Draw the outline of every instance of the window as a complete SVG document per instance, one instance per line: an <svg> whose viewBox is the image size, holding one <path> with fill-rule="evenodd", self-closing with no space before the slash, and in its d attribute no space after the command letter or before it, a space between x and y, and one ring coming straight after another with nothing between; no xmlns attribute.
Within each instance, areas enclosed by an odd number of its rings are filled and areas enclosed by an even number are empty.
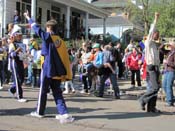
<svg viewBox="0 0 175 131"><path fill-rule="evenodd" d="M31 4L31 0L22 0L22 2Z"/></svg>
<svg viewBox="0 0 175 131"><path fill-rule="evenodd" d="M38 7L37 10L37 12L36 19L39 24L41 24L42 14L42 8Z"/></svg>
<svg viewBox="0 0 175 131"><path fill-rule="evenodd" d="M20 2L16 2L16 9L19 13L21 9L20 8Z"/></svg>
<svg viewBox="0 0 175 131"><path fill-rule="evenodd" d="M60 8L55 6L51 6L51 10L56 12L60 12Z"/></svg>
<svg viewBox="0 0 175 131"><path fill-rule="evenodd" d="M55 12L51 12L51 19L54 19L58 22L60 22L60 14Z"/></svg>
<svg viewBox="0 0 175 131"><path fill-rule="evenodd" d="M50 20L50 10L47 10L47 21Z"/></svg>
<svg viewBox="0 0 175 131"><path fill-rule="evenodd" d="M21 9L21 13L24 13L27 10L29 11L29 13L31 12L31 4L27 4L27 3L22 3L22 9ZM24 17L22 17L22 23L26 23L26 19ZM23 16L23 15L22 15Z"/></svg>
<svg viewBox="0 0 175 131"><path fill-rule="evenodd" d="M71 25L71 36L72 38L76 38L80 36L79 35L81 34L81 32L83 25L82 26L83 21L82 21L80 13L76 12L72 12L71 22L70 27Z"/></svg>
<svg viewBox="0 0 175 131"><path fill-rule="evenodd" d="M51 6L51 18L49 19L54 19L58 22L60 22L60 11L61 11L59 7L53 6Z"/></svg>
<svg viewBox="0 0 175 131"><path fill-rule="evenodd" d="M23 14L27 9L30 13L31 11L31 0L19 0L21 1L18 0L18 2L16 2L16 9L19 13L19 14L21 17L21 23L24 23L22 24L27 23L26 19L24 18ZM23 28L22 31L23 33L27 33L27 30Z"/></svg>

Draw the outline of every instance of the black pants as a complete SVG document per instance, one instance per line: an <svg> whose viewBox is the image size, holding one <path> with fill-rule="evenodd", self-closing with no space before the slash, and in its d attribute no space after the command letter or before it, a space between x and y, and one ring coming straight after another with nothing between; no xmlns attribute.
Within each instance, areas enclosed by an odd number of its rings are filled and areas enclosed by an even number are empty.
<svg viewBox="0 0 175 131"><path fill-rule="evenodd" d="M121 60L120 62L119 60L118 64L119 72L118 76L119 78L123 77L124 66Z"/></svg>
<svg viewBox="0 0 175 131"><path fill-rule="evenodd" d="M135 85L135 76L136 74L137 85L140 86L141 86L140 72L140 70L131 70L131 85Z"/></svg>
<svg viewBox="0 0 175 131"><path fill-rule="evenodd" d="M147 68L147 70L149 74L150 79L149 80L151 84L151 86L150 90L146 90L148 91L139 99L146 104L148 104L147 106L147 110L150 111L154 110L156 106L157 96L160 86L159 81L159 74L160 76L159 68L158 66L150 65L148 65Z"/></svg>
<svg viewBox="0 0 175 131"><path fill-rule="evenodd" d="M14 93L12 94L16 93L17 95L17 99L19 99L23 98L23 92L22 85L24 81L24 69L23 62L21 61L16 61L13 59L11 60L11 64L13 79L13 84L10 89L11 93Z"/></svg>
<svg viewBox="0 0 175 131"><path fill-rule="evenodd" d="M108 78L110 78L113 90L114 90L115 96L115 97L119 97L120 96L120 92L116 77L116 74L111 73L109 74L107 73L100 76L100 81L99 96L102 97L103 97L104 94L105 82L107 79Z"/></svg>
<svg viewBox="0 0 175 131"><path fill-rule="evenodd" d="M35 87L37 86L38 88L40 85L40 77L41 69L34 69L33 67L32 71L33 69L32 82L32 86ZM38 75L38 80L37 78Z"/></svg>
<svg viewBox="0 0 175 131"><path fill-rule="evenodd" d="M92 85L92 76L91 78L89 73L85 74L86 70L87 69L83 69L82 81L83 83L85 92L88 93L88 84L90 89ZM88 79L88 80L87 81L87 79Z"/></svg>
<svg viewBox="0 0 175 131"><path fill-rule="evenodd" d="M0 81L1 85L0 86L3 86L3 74L4 76L3 70L4 72L3 65L3 61L0 61Z"/></svg>

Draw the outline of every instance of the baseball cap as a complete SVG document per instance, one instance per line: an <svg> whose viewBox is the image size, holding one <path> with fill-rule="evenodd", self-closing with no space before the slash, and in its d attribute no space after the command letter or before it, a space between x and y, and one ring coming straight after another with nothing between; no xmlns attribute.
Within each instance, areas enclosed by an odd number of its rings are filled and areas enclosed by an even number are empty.
<svg viewBox="0 0 175 131"><path fill-rule="evenodd" d="M92 47L93 48L100 48L100 44L99 43L95 43Z"/></svg>

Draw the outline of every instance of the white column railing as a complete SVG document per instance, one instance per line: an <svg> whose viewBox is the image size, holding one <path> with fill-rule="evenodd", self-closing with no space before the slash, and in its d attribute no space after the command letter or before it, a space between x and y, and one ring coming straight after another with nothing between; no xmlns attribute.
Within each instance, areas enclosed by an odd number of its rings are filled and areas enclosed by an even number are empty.
<svg viewBox="0 0 175 131"><path fill-rule="evenodd" d="M103 34L105 37L106 33L106 18L103 18Z"/></svg>
<svg viewBox="0 0 175 131"><path fill-rule="evenodd" d="M89 30L88 26L89 14L87 11L86 13L85 26L85 38L88 39L88 28Z"/></svg>
<svg viewBox="0 0 175 131"><path fill-rule="evenodd" d="M66 17L66 38L68 38L69 40L70 36L70 6L67 6Z"/></svg>
<svg viewBox="0 0 175 131"><path fill-rule="evenodd" d="M31 16L34 21L36 21L36 14L37 4L37 0L32 0L31 6L32 4L31 9Z"/></svg>

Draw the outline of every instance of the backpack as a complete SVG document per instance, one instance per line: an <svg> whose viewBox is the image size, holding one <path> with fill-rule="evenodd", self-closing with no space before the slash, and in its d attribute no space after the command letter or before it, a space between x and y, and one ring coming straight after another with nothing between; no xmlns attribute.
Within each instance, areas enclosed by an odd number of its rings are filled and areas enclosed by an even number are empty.
<svg viewBox="0 0 175 131"><path fill-rule="evenodd" d="M112 47L110 50L112 55L113 55L115 63L116 62L117 62L119 57L119 53L118 53L117 49L116 49Z"/></svg>

